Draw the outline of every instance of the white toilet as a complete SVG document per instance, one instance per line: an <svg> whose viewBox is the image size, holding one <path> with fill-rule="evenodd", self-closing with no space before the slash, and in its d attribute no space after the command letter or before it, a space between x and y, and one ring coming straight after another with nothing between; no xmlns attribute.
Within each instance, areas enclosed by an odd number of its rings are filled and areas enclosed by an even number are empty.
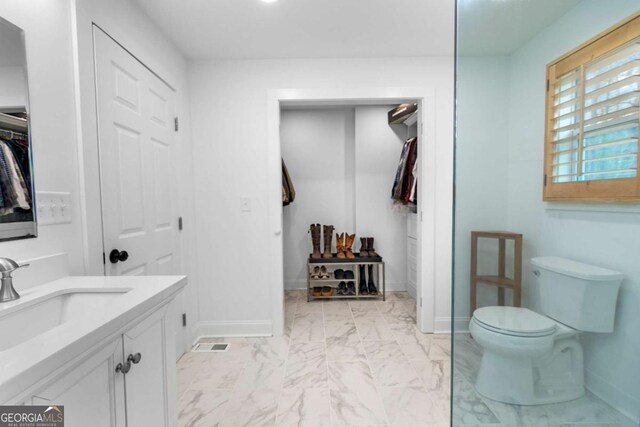
<svg viewBox="0 0 640 427"><path fill-rule="evenodd" d="M475 387L480 394L493 400L512 404L533 405L562 402L578 398L584 394L583 358L582 347L578 340L579 332L613 332L617 295L623 277L622 273L557 257L540 257L531 259L539 295L539 314L527 308L507 307L483 307L475 311L469 325L470 334L483 349L483 355Z"/></svg>

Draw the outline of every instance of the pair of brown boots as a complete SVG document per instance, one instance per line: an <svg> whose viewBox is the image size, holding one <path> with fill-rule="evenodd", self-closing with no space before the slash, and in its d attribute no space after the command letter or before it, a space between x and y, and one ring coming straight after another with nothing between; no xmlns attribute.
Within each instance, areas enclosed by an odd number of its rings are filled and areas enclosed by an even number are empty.
<svg viewBox="0 0 640 427"><path fill-rule="evenodd" d="M374 248L374 237L360 237L361 242L360 257L377 257L379 256Z"/></svg>
<svg viewBox="0 0 640 427"><path fill-rule="evenodd" d="M310 230L312 241L313 251L310 257L314 259L325 258L329 258L333 257L331 249L332 243L332 239L334 228L332 225L324 225L324 233L320 224L310 224ZM322 254L320 253L321 241L321 232L324 236L324 251Z"/></svg>
<svg viewBox="0 0 640 427"><path fill-rule="evenodd" d="M341 233L343 234L336 234L336 238L337 242L336 246L337 248L337 258L346 258L351 259L355 258L355 257L352 251L352 246L355 239L355 234Z"/></svg>

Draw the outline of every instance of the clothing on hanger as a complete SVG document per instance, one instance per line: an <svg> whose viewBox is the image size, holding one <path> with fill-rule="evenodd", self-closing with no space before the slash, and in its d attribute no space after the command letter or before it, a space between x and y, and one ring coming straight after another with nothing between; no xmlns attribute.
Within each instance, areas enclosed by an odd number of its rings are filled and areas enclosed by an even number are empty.
<svg viewBox="0 0 640 427"><path fill-rule="evenodd" d="M11 150L14 156L22 174L24 180L27 183L31 182L30 176L31 174L29 150L28 142L26 138L15 135L12 139L4 138L0 134L0 139L6 143Z"/></svg>
<svg viewBox="0 0 640 427"><path fill-rule="evenodd" d="M412 204L416 204L417 200L417 155L418 157L417 137L407 139L403 147L392 189L392 198L394 202L403 205Z"/></svg>
<svg viewBox="0 0 640 427"><path fill-rule="evenodd" d="M31 201L32 199L29 188L21 167L7 141L3 139L0 142L0 183L2 200L0 206L0 215L7 215L15 212L18 210L31 210Z"/></svg>
<svg viewBox="0 0 640 427"><path fill-rule="evenodd" d="M296 195L294 187L286 166L284 161L282 158L282 198L283 206L287 206L295 200L295 195Z"/></svg>

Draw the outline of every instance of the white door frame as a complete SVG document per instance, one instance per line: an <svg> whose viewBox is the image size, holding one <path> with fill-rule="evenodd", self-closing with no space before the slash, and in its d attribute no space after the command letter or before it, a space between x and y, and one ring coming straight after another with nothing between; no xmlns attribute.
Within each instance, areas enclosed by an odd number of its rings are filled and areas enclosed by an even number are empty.
<svg viewBox="0 0 640 427"><path fill-rule="evenodd" d="M436 203L437 185L452 185L453 159L445 150L437 150L435 87L401 88L382 88L348 88L327 90L311 89L284 89L268 91L268 175L269 187L268 206L270 230L270 258L269 285L272 297L272 309L273 335L283 335L284 328L283 226L282 213L280 118L280 105L354 105L391 104L414 99L419 104L418 135L422 142L419 158L418 221L417 275L418 329L425 333L435 332L436 326L436 293L450 292L450 282L437 284L436 277L451 276L451 250L447 255L436 258L437 248L451 248L451 233L435 232L445 227L451 231L452 193L450 199ZM438 179L438 173L452 175L447 179Z"/></svg>

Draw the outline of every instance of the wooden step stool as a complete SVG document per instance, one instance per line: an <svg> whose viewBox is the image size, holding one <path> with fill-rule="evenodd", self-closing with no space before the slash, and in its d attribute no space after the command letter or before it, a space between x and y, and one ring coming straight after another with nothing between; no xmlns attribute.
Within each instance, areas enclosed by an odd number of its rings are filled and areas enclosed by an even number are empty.
<svg viewBox="0 0 640 427"><path fill-rule="evenodd" d="M471 257L470 280L470 313L472 317L477 305L477 284L482 283L493 285L498 287L498 305L504 306L505 302L505 288L513 289L513 305L517 307L521 306L522 255L522 234L500 231L471 231ZM498 270L498 275L477 275L477 263L478 241L479 238L499 239ZM506 277L506 240L514 240L514 271L513 278Z"/></svg>

